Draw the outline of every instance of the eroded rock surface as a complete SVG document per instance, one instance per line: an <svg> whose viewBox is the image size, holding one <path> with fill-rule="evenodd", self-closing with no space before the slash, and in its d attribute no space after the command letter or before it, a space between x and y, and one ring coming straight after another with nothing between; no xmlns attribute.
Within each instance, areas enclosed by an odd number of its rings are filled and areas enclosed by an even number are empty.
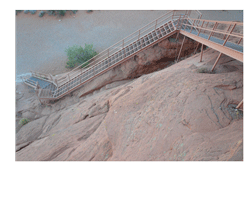
<svg viewBox="0 0 251 224"><path fill-rule="evenodd" d="M56 160L109 161L113 160L120 161L140 161L161 160L165 161L194 160L206 161L223 160L232 160L236 161L243 160L243 120L240 112L231 115L229 111L229 105L236 105L243 99L243 67L241 63L223 55L217 66L214 74L197 72L200 67L211 69L219 53L209 49L204 51L203 61L199 62L198 54L162 70L145 75L112 88L104 88L95 94L90 94L84 98L79 98L81 90L51 105L48 113L42 112L35 108L33 113L37 112L41 118L33 120L18 131L17 136L18 145L16 155L16 160ZM21 113L28 109L17 110Z"/></svg>

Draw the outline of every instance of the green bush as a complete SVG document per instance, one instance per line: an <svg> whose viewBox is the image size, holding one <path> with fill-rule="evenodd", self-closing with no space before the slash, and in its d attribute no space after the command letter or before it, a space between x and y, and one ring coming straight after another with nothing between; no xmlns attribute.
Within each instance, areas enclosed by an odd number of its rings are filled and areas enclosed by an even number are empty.
<svg viewBox="0 0 251 224"><path fill-rule="evenodd" d="M86 44L84 49L82 46L73 45L75 46L69 47L64 51L67 53L68 61L66 67L67 68L72 68L79 65L83 64L82 68L83 67L88 65L88 63L82 64L85 62L89 60L96 55L97 55L97 52L93 49L93 45L91 43L90 45Z"/></svg>
<svg viewBox="0 0 251 224"><path fill-rule="evenodd" d="M57 10L57 14L61 16L64 16L66 12L66 10Z"/></svg>
<svg viewBox="0 0 251 224"><path fill-rule="evenodd" d="M29 10L31 14L35 14L37 10Z"/></svg>
<svg viewBox="0 0 251 224"><path fill-rule="evenodd" d="M28 123L30 120L26 118L22 118L19 122L20 125L22 126Z"/></svg>
<svg viewBox="0 0 251 224"><path fill-rule="evenodd" d="M39 17L43 17L45 13L46 12L42 11L39 13Z"/></svg>
<svg viewBox="0 0 251 224"><path fill-rule="evenodd" d="M76 14L77 10L72 10L73 14Z"/></svg>
<svg viewBox="0 0 251 224"><path fill-rule="evenodd" d="M199 73L211 73L211 71L204 67L200 68L196 71Z"/></svg>
<svg viewBox="0 0 251 224"><path fill-rule="evenodd" d="M21 12L24 10L16 10L16 15Z"/></svg>
<svg viewBox="0 0 251 224"><path fill-rule="evenodd" d="M47 10L47 13L50 15L54 15L55 17L56 13L56 10Z"/></svg>

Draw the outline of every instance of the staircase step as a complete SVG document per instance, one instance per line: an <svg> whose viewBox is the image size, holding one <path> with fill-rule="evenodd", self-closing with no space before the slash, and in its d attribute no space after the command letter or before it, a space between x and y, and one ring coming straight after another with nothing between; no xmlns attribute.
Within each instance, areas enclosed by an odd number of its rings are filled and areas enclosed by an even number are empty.
<svg viewBox="0 0 251 224"><path fill-rule="evenodd" d="M96 58L100 61L90 68L88 68L81 74L75 78L69 81L63 86L56 90L53 97L58 97L63 94L66 93L75 87L86 81L90 79L95 75L101 74L101 72L116 64L126 58L153 43L167 35L175 30L178 24L177 20L175 21L170 21L162 25L158 28L150 32L144 36L139 39L135 36L135 37L131 44L122 49L117 49L117 51L108 57L101 60L100 57ZM56 88L52 85L47 88L54 90ZM53 94L48 91L42 94ZM33 82L27 81L29 84ZM184 24L183 27L184 29Z"/></svg>

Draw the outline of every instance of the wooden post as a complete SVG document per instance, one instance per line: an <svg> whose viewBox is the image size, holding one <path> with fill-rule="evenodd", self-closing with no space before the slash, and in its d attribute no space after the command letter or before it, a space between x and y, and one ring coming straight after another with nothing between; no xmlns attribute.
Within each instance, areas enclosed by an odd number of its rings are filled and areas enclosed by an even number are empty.
<svg viewBox="0 0 251 224"><path fill-rule="evenodd" d="M212 71L213 71L219 60L222 54L223 53L220 53L217 59L216 60L216 61L211 70Z"/></svg>
<svg viewBox="0 0 251 224"><path fill-rule="evenodd" d="M177 59L177 63L178 62L182 49L184 44L185 38L186 37L185 35L180 49L180 51Z"/></svg>
<svg viewBox="0 0 251 224"><path fill-rule="evenodd" d="M202 62L203 50L204 45L202 43L201 50L200 62Z"/></svg>
<svg viewBox="0 0 251 224"><path fill-rule="evenodd" d="M242 104L243 106L243 100L237 105L236 109L239 109Z"/></svg>

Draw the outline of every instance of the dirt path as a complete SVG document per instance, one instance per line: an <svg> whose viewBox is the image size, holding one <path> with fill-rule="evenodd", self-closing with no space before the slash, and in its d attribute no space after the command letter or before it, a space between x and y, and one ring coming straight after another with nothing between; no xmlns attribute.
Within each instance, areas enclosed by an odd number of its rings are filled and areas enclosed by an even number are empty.
<svg viewBox="0 0 251 224"><path fill-rule="evenodd" d="M125 10L121 11L117 10L111 11L98 10L91 13L84 11L79 11L75 14L67 12L65 16L61 18L47 15L41 18L38 15L38 11L35 15L20 13L16 16L16 79L22 75L32 70L44 73L59 74L67 71L65 64L67 59L65 51L66 48L75 44L83 46L85 44L93 44L96 50L99 52L107 48L165 13L167 11L138 11L140 10L128 11ZM208 19L212 18L220 20L229 20L242 21L242 11L217 11L203 10L203 18Z"/></svg>

